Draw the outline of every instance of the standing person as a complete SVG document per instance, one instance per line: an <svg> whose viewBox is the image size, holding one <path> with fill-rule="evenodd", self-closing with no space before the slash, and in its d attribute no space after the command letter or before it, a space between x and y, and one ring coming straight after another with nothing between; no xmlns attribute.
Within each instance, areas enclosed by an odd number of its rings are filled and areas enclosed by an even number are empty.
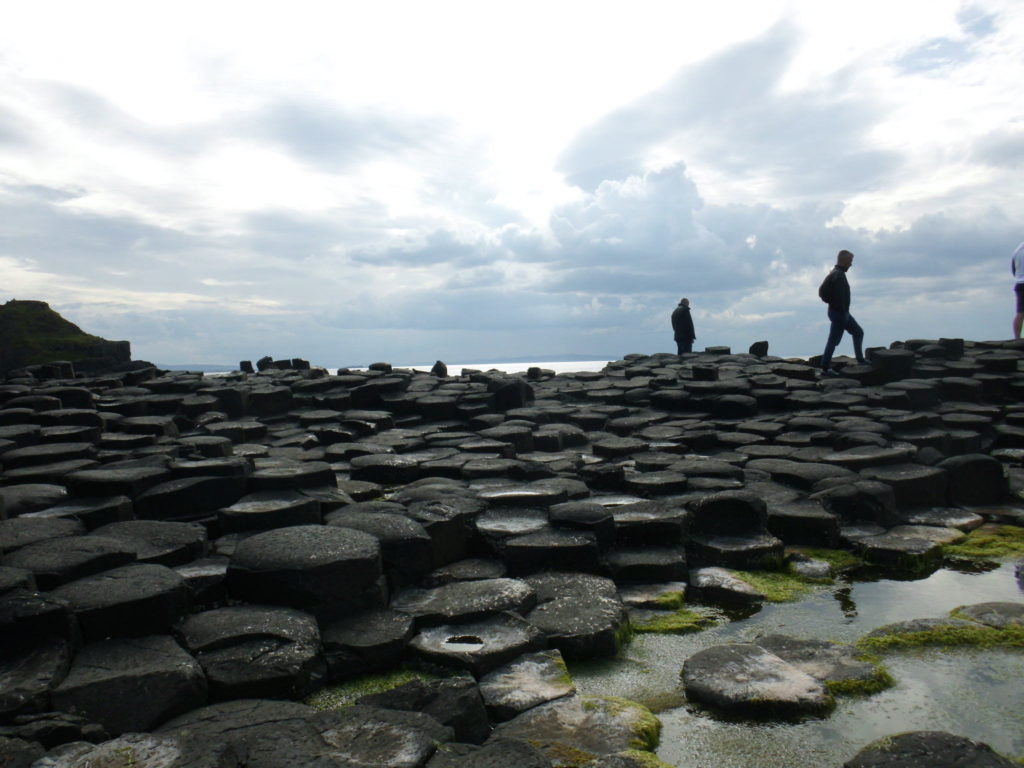
<svg viewBox="0 0 1024 768"><path fill-rule="evenodd" d="M1014 339L1021 339L1022 324L1024 324L1024 242L1022 242L1013 254L1011 262L1011 270L1016 279L1014 288L1016 297L1016 313L1013 320L1013 327Z"/></svg>
<svg viewBox="0 0 1024 768"><path fill-rule="evenodd" d="M671 321L675 340L677 344L677 355L692 352L692 345L696 337L690 310L688 298L682 298L672 314Z"/></svg>
<svg viewBox="0 0 1024 768"><path fill-rule="evenodd" d="M841 250L837 255L837 263L819 287L819 297L828 304L828 317L831 323L829 335L821 362L823 376L835 376L839 375L831 367L832 356L845 331L852 336L857 363L865 363L862 348L863 330L850 313L851 293L846 273L852 264L855 255L846 250Z"/></svg>

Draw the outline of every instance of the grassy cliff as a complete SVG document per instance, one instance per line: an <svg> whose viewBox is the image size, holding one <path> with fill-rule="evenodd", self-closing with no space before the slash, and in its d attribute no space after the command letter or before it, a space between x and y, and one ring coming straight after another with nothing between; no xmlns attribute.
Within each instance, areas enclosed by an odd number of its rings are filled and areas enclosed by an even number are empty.
<svg viewBox="0 0 1024 768"><path fill-rule="evenodd" d="M28 300L11 300L0 306L0 372L31 365L51 362L56 360L77 361L93 358L108 358L118 362L124 362L130 359L130 347L128 342L110 342L100 337L85 333L76 325L65 319L45 302Z"/></svg>

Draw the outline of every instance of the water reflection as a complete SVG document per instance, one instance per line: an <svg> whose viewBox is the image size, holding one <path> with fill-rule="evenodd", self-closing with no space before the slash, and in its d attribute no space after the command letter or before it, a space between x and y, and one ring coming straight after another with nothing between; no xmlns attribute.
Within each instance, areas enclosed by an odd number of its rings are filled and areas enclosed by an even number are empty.
<svg viewBox="0 0 1024 768"><path fill-rule="evenodd" d="M1004 650L934 650L888 654L885 660L898 685L871 697L842 697L830 718L782 723L729 722L700 709L683 705L679 673L686 658L704 648L723 643L750 641L769 632L851 643L877 626L911 618L943 616L960 605L990 601L1022 601L1022 594L1011 563L978 569L944 568L924 578L903 580L870 573L858 574L851 582L818 588L798 603L768 604L750 616L721 615L722 625L691 635L640 635L625 649L622 660L589 665L572 665L570 672L582 693L625 696L657 709L664 725L659 757L674 766L729 768L797 768L803 766L839 766L873 739L904 730L943 730L977 739L1010 756L1024 756L1024 734L1019 713L1024 710L1024 653Z"/></svg>

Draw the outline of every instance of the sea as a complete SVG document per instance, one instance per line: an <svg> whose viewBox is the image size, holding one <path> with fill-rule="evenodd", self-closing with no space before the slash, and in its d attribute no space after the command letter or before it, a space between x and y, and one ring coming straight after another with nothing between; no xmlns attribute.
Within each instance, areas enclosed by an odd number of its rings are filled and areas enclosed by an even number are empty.
<svg viewBox="0 0 1024 768"><path fill-rule="evenodd" d="M600 372L610 361L604 360L585 360L583 361L551 361L448 364L447 368L449 376L460 376L464 369L485 371L490 370L497 370L507 373L524 373L532 367L550 370L557 374L576 372ZM234 367L214 364L178 364L168 365L156 363L157 367L164 370L199 372L212 377L223 376L238 370ZM395 364L393 368L429 372L433 365L402 365ZM365 371L367 367L349 367L348 370ZM338 369L327 368L328 373L332 375L337 374Z"/></svg>

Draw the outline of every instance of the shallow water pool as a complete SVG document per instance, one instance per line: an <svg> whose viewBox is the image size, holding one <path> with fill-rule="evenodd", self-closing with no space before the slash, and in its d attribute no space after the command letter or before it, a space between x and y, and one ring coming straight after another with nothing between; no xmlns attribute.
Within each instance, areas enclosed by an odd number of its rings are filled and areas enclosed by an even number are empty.
<svg viewBox="0 0 1024 768"><path fill-rule="evenodd" d="M863 576L845 583L823 586L798 602L766 605L751 616L742 617L708 609L724 623L703 632L685 635L639 634L617 660L569 667L577 686L582 693L621 696L640 701L657 710L664 726L658 756L671 765L689 768L791 768L839 766L874 739L907 730L942 730L985 742L1004 755L1024 757L1024 652L1010 650L932 649L889 652L883 658L897 685L873 696L838 696L836 709L826 718L777 723L730 721L686 703L678 677L685 659L703 648L724 643L749 641L763 634L776 633L851 643L878 626L906 619L943 616L960 605L992 601L1024 601L1011 563L985 569L944 568L923 579L909 580Z"/></svg>

